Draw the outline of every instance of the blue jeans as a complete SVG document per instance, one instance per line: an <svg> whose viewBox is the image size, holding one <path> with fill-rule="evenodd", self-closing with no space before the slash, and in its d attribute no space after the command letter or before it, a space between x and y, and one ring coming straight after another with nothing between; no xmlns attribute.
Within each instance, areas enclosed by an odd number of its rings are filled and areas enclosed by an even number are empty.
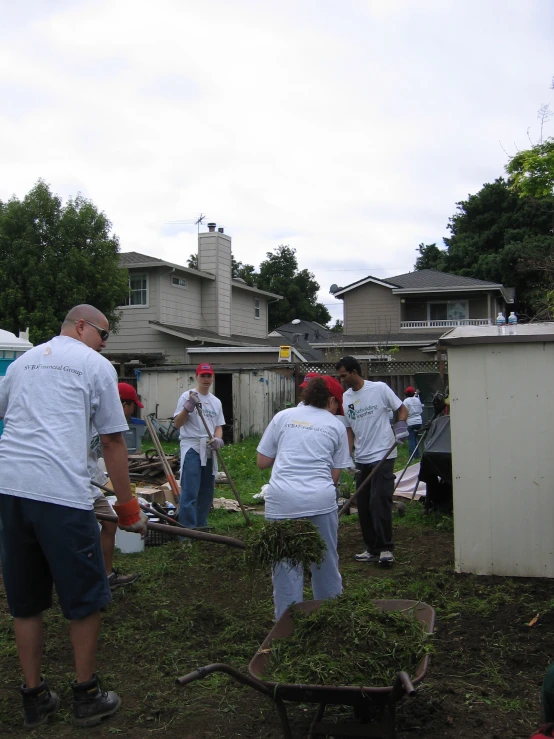
<svg viewBox="0 0 554 739"><path fill-rule="evenodd" d="M421 430L423 424L417 424L412 426L408 426L409 440L408 438L409 450L409 457L413 453L416 447L418 442L417 435L417 431ZM422 456L419 449L417 453L414 457L414 459L418 459Z"/></svg>
<svg viewBox="0 0 554 739"><path fill-rule="evenodd" d="M311 568L313 597L317 600L323 600L335 597L342 593L342 581L338 566L337 538L338 534L338 511L303 518L313 523L318 529L327 546L327 550L320 565L312 564ZM292 567L285 559L276 565L273 571L273 590L276 621L277 621L290 604L303 601L303 594L304 572L302 567Z"/></svg>
<svg viewBox="0 0 554 739"><path fill-rule="evenodd" d="M215 484L215 479L212 473L212 460L209 452L206 467L201 467L199 454L192 449L188 449L182 462L181 479L181 491L179 505L179 523L186 528L206 527L208 515L213 501Z"/></svg>

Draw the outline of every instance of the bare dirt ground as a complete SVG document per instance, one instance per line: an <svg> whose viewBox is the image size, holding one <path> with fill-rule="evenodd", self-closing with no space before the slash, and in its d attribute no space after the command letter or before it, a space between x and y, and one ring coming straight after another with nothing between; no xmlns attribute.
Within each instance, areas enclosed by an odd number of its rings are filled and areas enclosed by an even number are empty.
<svg viewBox="0 0 554 739"><path fill-rule="evenodd" d="M244 577L244 567L238 551L207 544L195 545L188 553L171 543L135 557L120 557L122 569L143 571L140 582L123 592L118 592L105 614L97 667L107 687L118 690L124 702L121 711L98 728L81 731L72 726L69 713L72 666L66 626L56 605L47 616L47 644L44 664L48 679L61 695L63 708L49 725L30 734L23 731L19 694L20 673L4 593L0 587L0 735L14 737L105 737L112 736L185 738L252 737L276 739L282 735L273 704L266 698L220 674L183 688L176 686L173 679L209 662L224 661L243 671L272 624L270 575L258 576L253 583ZM451 532L396 521L395 533L397 564L387 569L355 562L352 555L361 549L357 524L344 522L340 529L340 555L345 587L367 588L368 597L416 598L437 608L435 647L429 671L415 698L403 700L397 711L398 738L460 739L529 737L540 724L539 692L541 680L554 652L554 605L551 581L461 576L453 574L453 540ZM306 736L315 706L292 704L289 711L295 738ZM527 625L537 613L541 614L535 626ZM235 527L228 533L240 535Z"/></svg>

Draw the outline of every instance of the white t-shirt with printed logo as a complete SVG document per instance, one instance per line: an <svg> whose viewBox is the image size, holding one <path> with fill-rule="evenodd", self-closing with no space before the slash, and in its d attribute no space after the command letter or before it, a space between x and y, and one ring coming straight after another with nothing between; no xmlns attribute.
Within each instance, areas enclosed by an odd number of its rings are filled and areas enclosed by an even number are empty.
<svg viewBox="0 0 554 739"><path fill-rule="evenodd" d="M327 410L305 405L280 411L272 420L264 433L257 450L261 454L275 459L265 500L265 517L272 519L297 518L324 514L336 510L336 492L331 475L331 470L349 468L351 464L345 426Z"/></svg>
<svg viewBox="0 0 554 739"><path fill-rule="evenodd" d="M395 436L390 423L389 412L398 410L402 402L386 383L365 381L363 387L358 391L351 389L346 390L343 397L343 405L347 427L351 428L354 434L355 461L362 464L371 464L382 459L395 440ZM397 452L395 448L388 458L397 458Z"/></svg>
<svg viewBox="0 0 554 739"><path fill-rule="evenodd" d="M0 417L4 417L4 431L0 439L0 493L87 510L93 509L93 497L88 466L93 427L100 435L126 431L128 427L119 397L117 374L108 360L81 342L68 336L59 336L28 351L9 366L5 379L0 386Z"/></svg>
<svg viewBox="0 0 554 739"><path fill-rule="evenodd" d="M179 439L180 437L181 459L182 461L187 451L191 448L200 454L200 439L207 439L208 435L198 413L194 410L187 418L180 430ZM221 401L209 391L206 395L198 392L198 396L201 406L201 411L210 431L213 436L216 427L225 425L225 420L223 414ZM180 397L178 401L174 416L181 412L184 408L185 402L189 399L190 391L185 391ZM217 455L213 454L214 462ZM214 466L214 475L216 469Z"/></svg>

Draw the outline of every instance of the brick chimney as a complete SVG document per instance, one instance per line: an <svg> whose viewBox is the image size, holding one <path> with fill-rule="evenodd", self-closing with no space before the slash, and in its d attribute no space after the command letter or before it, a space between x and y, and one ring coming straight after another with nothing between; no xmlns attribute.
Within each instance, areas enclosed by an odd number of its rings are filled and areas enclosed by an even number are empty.
<svg viewBox="0 0 554 739"><path fill-rule="evenodd" d="M208 329L216 332L222 336L231 336L231 238L221 230L216 231L216 223L208 223L208 232L199 233L198 242L198 266L199 270L211 273L216 277L215 281L207 280L202 280L202 316Z"/></svg>

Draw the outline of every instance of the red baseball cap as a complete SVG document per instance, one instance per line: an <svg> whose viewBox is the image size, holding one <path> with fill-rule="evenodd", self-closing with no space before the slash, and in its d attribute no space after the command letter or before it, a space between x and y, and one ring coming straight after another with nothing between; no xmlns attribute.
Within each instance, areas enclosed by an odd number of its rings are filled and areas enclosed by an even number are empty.
<svg viewBox="0 0 554 739"><path fill-rule="evenodd" d="M342 386L338 380L330 376L325 375L321 377L325 382L327 388L332 396L336 398L340 405L337 415L344 415L342 404L343 400L343 390Z"/></svg>
<svg viewBox="0 0 554 739"><path fill-rule="evenodd" d="M196 375L205 374L209 374L214 375L214 371L212 366L210 364L206 363L202 363L197 366L196 371Z"/></svg>
<svg viewBox="0 0 554 739"><path fill-rule="evenodd" d="M314 378L315 377L323 377L317 372L308 372L305 376L304 381L300 384L299 388L305 388L308 384L309 380Z"/></svg>
<svg viewBox="0 0 554 739"><path fill-rule="evenodd" d="M411 386L409 386L405 388L405 394L408 395L414 395L415 393L415 388Z"/></svg>
<svg viewBox="0 0 554 739"><path fill-rule="evenodd" d="M118 383L119 398L122 400L134 401L139 408L144 408L144 406L139 399L135 388L131 385L124 382Z"/></svg>

